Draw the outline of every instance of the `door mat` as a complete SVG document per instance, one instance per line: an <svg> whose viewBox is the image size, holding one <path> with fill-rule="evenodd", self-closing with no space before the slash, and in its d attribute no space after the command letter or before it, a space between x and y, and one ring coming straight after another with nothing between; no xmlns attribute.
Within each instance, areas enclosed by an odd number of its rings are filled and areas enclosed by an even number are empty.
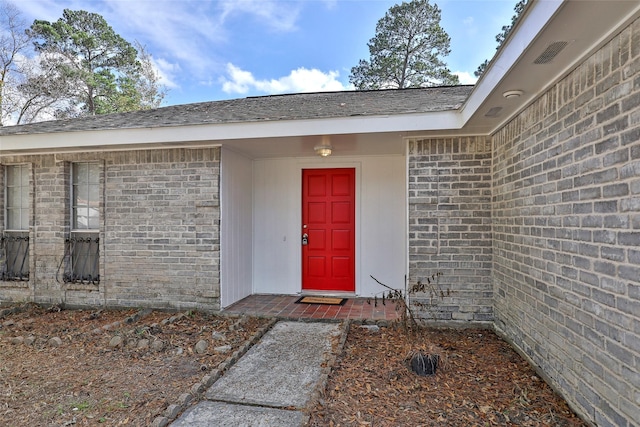
<svg viewBox="0 0 640 427"><path fill-rule="evenodd" d="M296 303L316 304L337 305L344 305L348 298L332 297L323 297L307 296L303 296L296 301Z"/></svg>

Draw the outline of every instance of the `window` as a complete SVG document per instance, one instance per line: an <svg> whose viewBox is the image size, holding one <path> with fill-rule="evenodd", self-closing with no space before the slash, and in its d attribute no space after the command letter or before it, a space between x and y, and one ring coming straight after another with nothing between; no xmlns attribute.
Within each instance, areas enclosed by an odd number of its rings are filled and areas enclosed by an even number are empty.
<svg viewBox="0 0 640 427"><path fill-rule="evenodd" d="M65 282L82 283L99 283L99 260L100 196L100 168L98 163L73 163L72 168L72 230L67 241L66 257L68 266L65 276Z"/></svg>
<svg viewBox="0 0 640 427"><path fill-rule="evenodd" d="M75 163L73 166L72 196L73 224L72 228L75 230L99 230L99 190L100 186L99 177L100 172L98 164L92 163Z"/></svg>
<svg viewBox="0 0 640 427"><path fill-rule="evenodd" d="M3 261L0 272L0 280L20 280L25 281L29 279L29 214L30 210L29 195L29 165L8 165L5 169L5 230L1 238L2 256Z"/></svg>

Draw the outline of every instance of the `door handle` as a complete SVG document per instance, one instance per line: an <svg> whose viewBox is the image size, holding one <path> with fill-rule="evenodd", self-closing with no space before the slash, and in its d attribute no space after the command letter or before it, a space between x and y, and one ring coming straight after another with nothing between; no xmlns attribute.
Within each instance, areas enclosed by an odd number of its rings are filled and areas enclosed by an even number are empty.
<svg viewBox="0 0 640 427"><path fill-rule="evenodd" d="M302 245L304 246L308 245L308 234L306 233L305 232L302 236Z"/></svg>

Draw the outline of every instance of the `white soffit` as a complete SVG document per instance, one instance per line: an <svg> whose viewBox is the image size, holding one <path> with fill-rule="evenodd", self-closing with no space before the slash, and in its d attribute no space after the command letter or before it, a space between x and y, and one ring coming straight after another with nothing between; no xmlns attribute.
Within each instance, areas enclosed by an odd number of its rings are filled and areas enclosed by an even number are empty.
<svg viewBox="0 0 640 427"><path fill-rule="evenodd" d="M496 131L550 87L557 82L640 15L640 1L606 0L591 1L569 0L534 0L526 7L525 14L515 27L509 37L477 84L461 111L464 124L464 133L491 134ZM520 97L506 98L502 94L513 90L524 91ZM549 55L546 61L539 61L554 47L558 48L557 56Z"/></svg>

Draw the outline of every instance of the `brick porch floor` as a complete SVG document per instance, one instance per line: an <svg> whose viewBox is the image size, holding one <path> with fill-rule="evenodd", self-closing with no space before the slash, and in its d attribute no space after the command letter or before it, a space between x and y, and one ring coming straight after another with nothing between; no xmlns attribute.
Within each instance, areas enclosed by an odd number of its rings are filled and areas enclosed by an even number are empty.
<svg viewBox="0 0 640 427"><path fill-rule="evenodd" d="M359 320L396 320L400 315L395 309L395 305L391 303L384 305L379 302L376 308L373 301L369 305L366 298L349 298L344 305L302 304L295 303L301 296L273 295L252 295L235 303L223 310L225 313L265 316L286 319L321 319L342 320L346 319Z"/></svg>

